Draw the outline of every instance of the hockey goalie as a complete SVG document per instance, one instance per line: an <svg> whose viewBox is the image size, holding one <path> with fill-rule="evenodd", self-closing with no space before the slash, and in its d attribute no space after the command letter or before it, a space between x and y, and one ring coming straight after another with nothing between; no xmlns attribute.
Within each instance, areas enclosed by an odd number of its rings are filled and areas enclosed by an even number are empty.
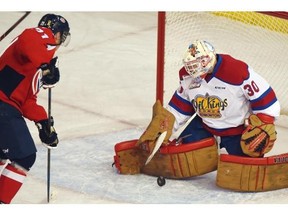
<svg viewBox="0 0 288 216"><path fill-rule="evenodd" d="M218 54L209 42L201 40L195 40L186 50L183 59L183 66L179 71L179 85L165 109L159 101L154 104L151 122L139 139L122 142L115 145L115 151L114 162L119 173L124 174L132 174L143 173L149 175L178 179L202 175L217 170L216 184L220 187L240 191L265 191L288 187L288 154L265 157L268 152L273 148L277 135L274 123L280 112L280 105L275 93L269 83L244 62L226 54ZM218 154L220 148L226 149L227 154Z"/></svg>

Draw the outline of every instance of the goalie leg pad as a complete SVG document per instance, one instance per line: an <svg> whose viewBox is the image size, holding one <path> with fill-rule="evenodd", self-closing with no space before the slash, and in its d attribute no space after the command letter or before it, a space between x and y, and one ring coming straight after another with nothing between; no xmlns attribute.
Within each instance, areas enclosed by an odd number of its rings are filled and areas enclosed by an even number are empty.
<svg viewBox="0 0 288 216"><path fill-rule="evenodd" d="M135 174L140 173L140 161L139 156L140 158L139 150L136 146L137 140L129 140L131 141L126 141L119 143L116 144L114 148L116 154L114 157L114 163L117 169L120 174Z"/></svg>
<svg viewBox="0 0 288 216"><path fill-rule="evenodd" d="M159 152L156 153L150 162L150 163L142 167L140 171L145 174L155 176L162 176L167 178L178 179L185 178L202 175L206 173L211 172L217 169L218 155L218 150L216 142L214 138L208 138L196 142L175 146L171 145L167 146L162 146Z"/></svg>
<svg viewBox="0 0 288 216"><path fill-rule="evenodd" d="M248 192L267 191L274 190L288 187L288 153L268 157L260 158L255 158L235 156L231 155L221 154L218 165L216 181L216 184L220 187L236 191L244 191Z"/></svg>
<svg viewBox="0 0 288 216"><path fill-rule="evenodd" d="M202 175L206 173L211 172L217 169L218 155L218 151L217 144L214 138L208 138L200 141L187 144L163 146L159 150L148 164L144 166L149 154L148 152L136 146L137 140L126 141L116 144L114 149L116 153L114 157L114 162L117 169L120 174L136 174L141 173L154 176L161 176L168 178L179 179Z"/></svg>

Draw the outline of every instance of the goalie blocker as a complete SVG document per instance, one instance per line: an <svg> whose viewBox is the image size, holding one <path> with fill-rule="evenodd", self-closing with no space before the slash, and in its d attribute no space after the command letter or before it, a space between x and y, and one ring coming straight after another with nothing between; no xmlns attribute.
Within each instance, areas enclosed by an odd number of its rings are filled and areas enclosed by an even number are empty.
<svg viewBox="0 0 288 216"><path fill-rule="evenodd" d="M114 148L115 150L114 163L117 169L120 174L136 174L141 173L154 176L162 176L166 178L178 179L201 175L217 170L218 154L217 144L214 138L209 138L193 143L175 145L161 146L150 162L146 166L145 163L150 153L136 146L137 140L133 140L117 143Z"/></svg>

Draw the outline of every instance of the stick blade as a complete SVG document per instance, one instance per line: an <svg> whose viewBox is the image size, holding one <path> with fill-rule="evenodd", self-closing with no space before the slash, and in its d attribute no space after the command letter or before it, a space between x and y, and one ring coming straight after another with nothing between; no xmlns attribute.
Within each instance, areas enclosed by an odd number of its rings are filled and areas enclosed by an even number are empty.
<svg viewBox="0 0 288 216"><path fill-rule="evenodd" d="M146 166L151 160L155 154L161 146L161 145L163 142L167 134L167 131L163 131L165 132L161 133L159 137L157 138L155 146L152 152L148 158L147 159L145 163Z"/></svg>

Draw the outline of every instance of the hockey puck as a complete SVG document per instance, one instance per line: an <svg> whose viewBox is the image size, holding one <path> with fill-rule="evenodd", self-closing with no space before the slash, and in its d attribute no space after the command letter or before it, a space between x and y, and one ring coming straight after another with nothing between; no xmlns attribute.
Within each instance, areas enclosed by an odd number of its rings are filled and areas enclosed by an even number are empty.
<svg viewBox="0 0 288 216"><path fill-rule="evenodd" d="M157 184L160 186L164 186L166 184L166 180L165 179L163 176L159 176L157 179Z"/></svg>

